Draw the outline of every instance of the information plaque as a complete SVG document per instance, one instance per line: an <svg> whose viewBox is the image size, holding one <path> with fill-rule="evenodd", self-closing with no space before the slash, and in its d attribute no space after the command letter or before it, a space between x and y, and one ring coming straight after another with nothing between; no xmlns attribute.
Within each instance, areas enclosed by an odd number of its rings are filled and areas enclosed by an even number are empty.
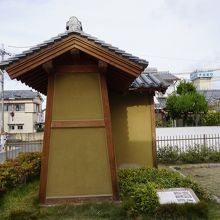
<svg viewBox="0 0 220 220"><path fill-rule="evenodd" d="M190 203L197 203L199 200L197 196L195 194L192 189L188 188L169 188L167 189L162 189L157 191L157 196L158 194L160 204L179 203L177 204Z"/></svg>

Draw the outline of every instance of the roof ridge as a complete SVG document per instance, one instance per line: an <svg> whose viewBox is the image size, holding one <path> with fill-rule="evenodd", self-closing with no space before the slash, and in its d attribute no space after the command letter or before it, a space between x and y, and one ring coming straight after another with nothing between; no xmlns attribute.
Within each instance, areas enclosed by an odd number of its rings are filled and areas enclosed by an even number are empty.
<svg viewBox="0 0 220 220"><path fill-rule="evenodd" d="M75 31L66 31L57 35L56 36L44 41L41 43L29 48L29 49L19 54L16 54L15 56L3 61L4 62L0 62L0 67L4 67L4 68L19 60L24 58L28 55L30 55L50 45L67 37L72 35L76 35L81 37L87 39L87 40L99 45L104 48L116 54L121 56L125 59L127 59L144 67L145 69L148 65L148 61L144 59L138 57L126 52L123 50L119 49L119 48L105 42L96 37L86 33L83 31L79 31L73 30Z"/></svg>

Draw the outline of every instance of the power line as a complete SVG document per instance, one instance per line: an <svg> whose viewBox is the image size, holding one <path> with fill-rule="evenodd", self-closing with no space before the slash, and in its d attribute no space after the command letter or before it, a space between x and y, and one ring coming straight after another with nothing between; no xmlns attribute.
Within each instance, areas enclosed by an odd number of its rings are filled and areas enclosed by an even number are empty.
<svg viewBox="0 0 220 220"><path fill-rule="evenodd" d="M161 56L146 54L140 54L141 56L150 57L162 59L166 59L177 60L187 61L194 62L203 62L207 60L208 59L192 59L177 57L171 57ZM216 58L215 61L208 61L206 62L213 63L220 63L220 58Z"/></svg>
<svg viewBox="0 0 220 220"><path fill-rule="evenodd" d="M8 45L8 47L15 48L31 48L33 46L20 46Z"/></svg>

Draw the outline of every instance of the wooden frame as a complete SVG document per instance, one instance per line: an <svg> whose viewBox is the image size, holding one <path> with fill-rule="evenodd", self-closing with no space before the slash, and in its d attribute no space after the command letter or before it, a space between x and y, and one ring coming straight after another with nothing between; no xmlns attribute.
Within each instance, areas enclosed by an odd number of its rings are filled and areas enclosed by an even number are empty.
<svg viewBox="0 0 220 220"><path fill-rule="evenodd" d="M53 104L54 86L54 73L50 72L48 76L48 89L47 94L46 113L46 117L44 133L43 146L42 162L41 167L40 186L39 197L40 203L45 203L46 199L46 194L47 180L48 170L49 150L50 138L51 128L50 130L52 119L52 108Z"/></svg>
<svg viewBox="0 0 220 220"><path fill-rule="evenodd" d="M74 203L91 202L111 202L112 200L112 196L104 195L99 195L97 196L84 196L68 197L64 197L60 198L56 197L48 198L45 200L45 205L58 204L70 203Z"/></svg>
<svg viewBox="0 0 220 220"><path fill-rule="evenodd" d="M51 126L51 128L90 128L90 127L94 128L99 127L105 127L105 125L104 120L98 120L82 121L70 121L72 120L64 121L59 120L55 121L52 121Z"/></svg>
<svg viewBox="0 0 220 220"><path fill-rule="evenodd" d="M72 72L81 73L94 73L99 71L97 65L59 65L57 66L56 67L56 73L60 74L67 73L74 73Z"/></svg>
<svg viewBox="0 0 220 220"><path fill-rule="evenodd" d="M149 94L150 98L150 104L151 120L151 125L152 141L152 150L153 162L153 166L157 168L157 157L156 140L156 131L155 118L154 101L154 94L150 93L152 94Z"/></svg>
<svg viewBox="0 0 220 220"><path fill-rule="evenodd" d="M119 201L119 195L117 179L117 174L116 170L117 170L116 166L115 153L113 142L112 131L111 123L111 119L109 103L108 93L106 77L105 73L107 68L103 63L99 63L100 69L100 77L102 96L103 101L104 119L105 123L106 131L107 142L109 159L111 176L112 188L113 196L113 200L117 201L118 199Z"/></svg>

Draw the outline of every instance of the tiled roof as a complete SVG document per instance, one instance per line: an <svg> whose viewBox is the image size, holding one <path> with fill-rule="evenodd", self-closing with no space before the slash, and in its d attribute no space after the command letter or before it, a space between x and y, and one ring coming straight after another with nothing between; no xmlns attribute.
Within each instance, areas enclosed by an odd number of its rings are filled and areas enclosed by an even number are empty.
<svg viewBox="0 0 220 220"><path fill-rule="evenodd" d="M5 90L4 93L4 98L5 100L12 99L33 99L37 97L40 97L38 98L42 99L39 93L37 92L35 92L31 90Z"/></svg>
<svg viewBox="0 0 220 220"><path fill-rule="evenodd" d="M168 72L162 71L160 71L154 74L162 80L166 80L165 81L170 83L171 85L174 81L181 80L179 78L172 74Z"/></svg>
<svg viewBox="0 0 220 220"><path fill-rule="evenodd" d="M148 66L148 62L145 60L128 53L125 52L125 51L111 45L97 38L85 33L82 29L83 28L73 28L71 31L68 27L69 30L61 34L33 47L28 50L21 53L1 63L0 64L0 68L5 68L18 61L23 59L36 52L39 52L40 50L52 45L56 42L58 42L70 36L78 36L98 45L107 50L112 52L121 57L141 66L144 70L136 79L131 85L129 89L131 90L142 89L142 88L147 89L160 90L162 89L163 91L170 85L169 80L165 80L172 74L166 74L166 77L164 78L165 75L161 74L158 74L157 69L147 69L145 68ZM72 18L74 19L78 21L76 18ZM81 25L81 23L78 24Z"/></svg>
<svg viewBox="0 0 220 220"><path fill-rule="evenodd" d="M63 33L58 35L57 36L45 41L44 42L33 47L28 50L23 52L20 54L16 55L13 57L0 63L0 68L5 68L9 65L13 63L14 63L20 59L24 58L44 48L48 47L48 46L64 39L69 36L74 35L79 36L88 40L118 55L122 56L122 57L140 65L144 67L144 68L148 66L148 61L132 55L133 54L127 53L125 51L113 46L112 45L105 42L82 31L67 31Z"/></svg>
<svg viewBox="0 0 220 220"><path fill-rule="evenodd" d="M213 105L217 104L220 100L220 90L198 90L198 92L202 95L204 95L208 103L208 105Z"/></svg>
<svg viewBox="0 0 220 220"><path fill-rule="evenodd" d="M149 73L147 69L145 69L135 80L132 84L131 83L130 90L132 90L142 88L144 89L149 88L160 88L165 89L171 84L165 80L165 77L161 77L162 75L163 74L159 75L155 73Z"/></svg>

